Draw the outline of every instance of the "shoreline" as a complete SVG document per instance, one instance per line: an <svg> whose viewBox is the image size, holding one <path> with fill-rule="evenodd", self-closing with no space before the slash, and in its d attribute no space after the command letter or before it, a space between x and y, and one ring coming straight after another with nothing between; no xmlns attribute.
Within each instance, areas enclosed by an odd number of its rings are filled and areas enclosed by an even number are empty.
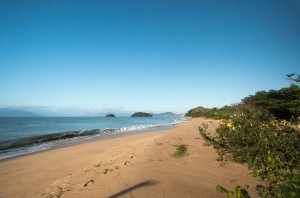
<svg viewBox="0 0 300 198"><path fill-rule="evenodd" d="M221 163L216 161L217 155L214 149L203 145L205 141L200 136L198 129L202 122L207 122L207 119L197 118L183 123L177 124L171 129L141 133L75 145L41 152L6 160L0 162L0 197L59 197L63 195L63 197L112 197L120 193L125 197L180 197L184 196L199 197L223 197L215 189L216 185L222 185L227 188L232 188L236 185L244 186L249 185L250 196L256 197L255 186L262 183L252 176L246 165L232 163ZM171 156L175 149L174 145L183 144L188 145L188 155L182 158L175 158ZM214 121L209 127L210 132L214 132L218 122Z"/></svg>
<svg viewBox="0 0 300 198"><path fill-rule="evenodd" d="M158 131L157 128L160 128L156 126L152 128L149 128L132 131L128 131L116 133L108 134L104 134L101 136L95 136L85 137L81 139L77 139L59 143L51 147L46 149L18 155L1 159L0 158L0 163L8 160L15 159L26 156L28 156L53 150L60 149L73 146L85 144L93 142L96 142L106 140L123 137L140 134L147 133L155 133L155 132L168 130L176 127L177 124L167 124L159 129Z"/></svg>
<svg viewBox="0 0 300 198"><path fill-rule="evenodd" d="M166 130L176 127L174 125L189 121L187 119L181 119L183 120L165 124L161 124L150 126L145 125L140 128L130 129L131 128L125 129L120 129L120 132L116 129L110 129L116 131L109 132L105 132L101 134L74 137L72 138L64 138L41 143L34 143L27 146L16 147L14 148L2 151L5 154L0 155L0 162L3 161L33 154L60 148L87 143L91 142L98 141L115 138L142 133L145 133L159 131ZM42 135L40 137L44 136L57 135L76 132L78 131L68 131L66 132L54 133ZM38 150L26 151L39 146L45 145L49 144L47 148L43 148ZM81 131L96 131L111 130L109 129L90 129L86 130ZM33 136L26 139L32 139L40 136ZM21 152L17 153L17 149L21 149ZM7 154L8 157L5 156L6 152Z"/></svg>

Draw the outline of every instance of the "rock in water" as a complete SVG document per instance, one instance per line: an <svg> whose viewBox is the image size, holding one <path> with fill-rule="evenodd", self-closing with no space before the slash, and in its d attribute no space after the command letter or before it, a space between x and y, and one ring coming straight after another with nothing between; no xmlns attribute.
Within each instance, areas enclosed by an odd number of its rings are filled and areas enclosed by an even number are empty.
<svg viewBox="0 0 300 198"><path fill-rule="evenodd" d="M108 114L104 117L117 117L113 114Z"/></svg>

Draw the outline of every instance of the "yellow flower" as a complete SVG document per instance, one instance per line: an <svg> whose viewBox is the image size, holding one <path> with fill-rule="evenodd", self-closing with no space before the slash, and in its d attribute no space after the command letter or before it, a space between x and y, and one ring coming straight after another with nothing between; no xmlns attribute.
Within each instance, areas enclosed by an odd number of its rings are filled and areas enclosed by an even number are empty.
<svg viewBox="0 0 300 198"><path fill-rule="evenodd" d="M297 127L298 128L300 129L300 124L298 124Z"/></svg>
<svg viewBox="0 0 300 198"><path fill-rule="evenodd" d="M268 125L264 124L263 123L260 127L261 129L268 128Z"/></svg>
<svg viewBox="0 0 300 198"><path fill-rule="evenodd" d="M282 126L287 126L288 124L289 123L285 120L283 120L280 122L284 125Z"/></svg>
<svg viewBox="0 0 300 198"><path fill-rule="evenodd" d="M278 128L279 127L278 122L277 120L274 120L270 122L271 125L277 127Z"/></svg>
<svg viewBox="0 0 300 198"><path fill-rule="evenodd" d="M227 123L227 127L231 127L230 128L232 127L232 123L228 122L230 123Z"/></svg>
<svg viewBox="0 0 300 198"><path fill-rule="evenodd" d="M285 120L281 120L280 122L281 126L290 126L290 122L289 122Z"/></svg>

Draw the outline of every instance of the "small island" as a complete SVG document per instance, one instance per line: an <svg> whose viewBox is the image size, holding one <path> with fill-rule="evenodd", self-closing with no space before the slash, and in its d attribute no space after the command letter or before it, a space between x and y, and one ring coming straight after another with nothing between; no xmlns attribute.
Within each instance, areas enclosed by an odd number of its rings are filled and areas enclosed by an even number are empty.
<svg viewBox="0 0 300 198"><path fill-rule="evenodd" d="M132 113L131 117L153 117L153 115L148 113L142 112L137 112L133 114Z"/></svg>
<svg viewBox="0 0 300 198"><path fill-rule="evenodd" d="M108 114L104 117L117 117L113 114Z"/></svg>

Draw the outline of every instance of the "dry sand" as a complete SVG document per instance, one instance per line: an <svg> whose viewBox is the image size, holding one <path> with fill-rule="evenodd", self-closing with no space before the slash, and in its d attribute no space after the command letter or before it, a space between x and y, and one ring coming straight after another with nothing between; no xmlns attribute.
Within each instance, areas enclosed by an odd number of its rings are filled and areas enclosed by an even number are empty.
<svg viewBox="0 0 300 198"><path fill-rule="evenodd" d="M178 124L175 128L163 131L150 132L77 145L43 152L0 162L0 198L19 197L98 197L215 197L227 197L214 190L218 184L231 189L237 185L244 187L248 183L251 197L257 197L254 187L262 182L252 176L246 165L234 163L221 163L216 161L217 155L212 147L204 146L205 142L199 134L198 129L202 122L208 122L208 120L198 118L185 123ZM183 144L188 145L188 155L181 158L175 158L171 156L175 149L174 145ZM217 122L213 121L209 128L209 132L214 132L217 126Z"/></svg>

